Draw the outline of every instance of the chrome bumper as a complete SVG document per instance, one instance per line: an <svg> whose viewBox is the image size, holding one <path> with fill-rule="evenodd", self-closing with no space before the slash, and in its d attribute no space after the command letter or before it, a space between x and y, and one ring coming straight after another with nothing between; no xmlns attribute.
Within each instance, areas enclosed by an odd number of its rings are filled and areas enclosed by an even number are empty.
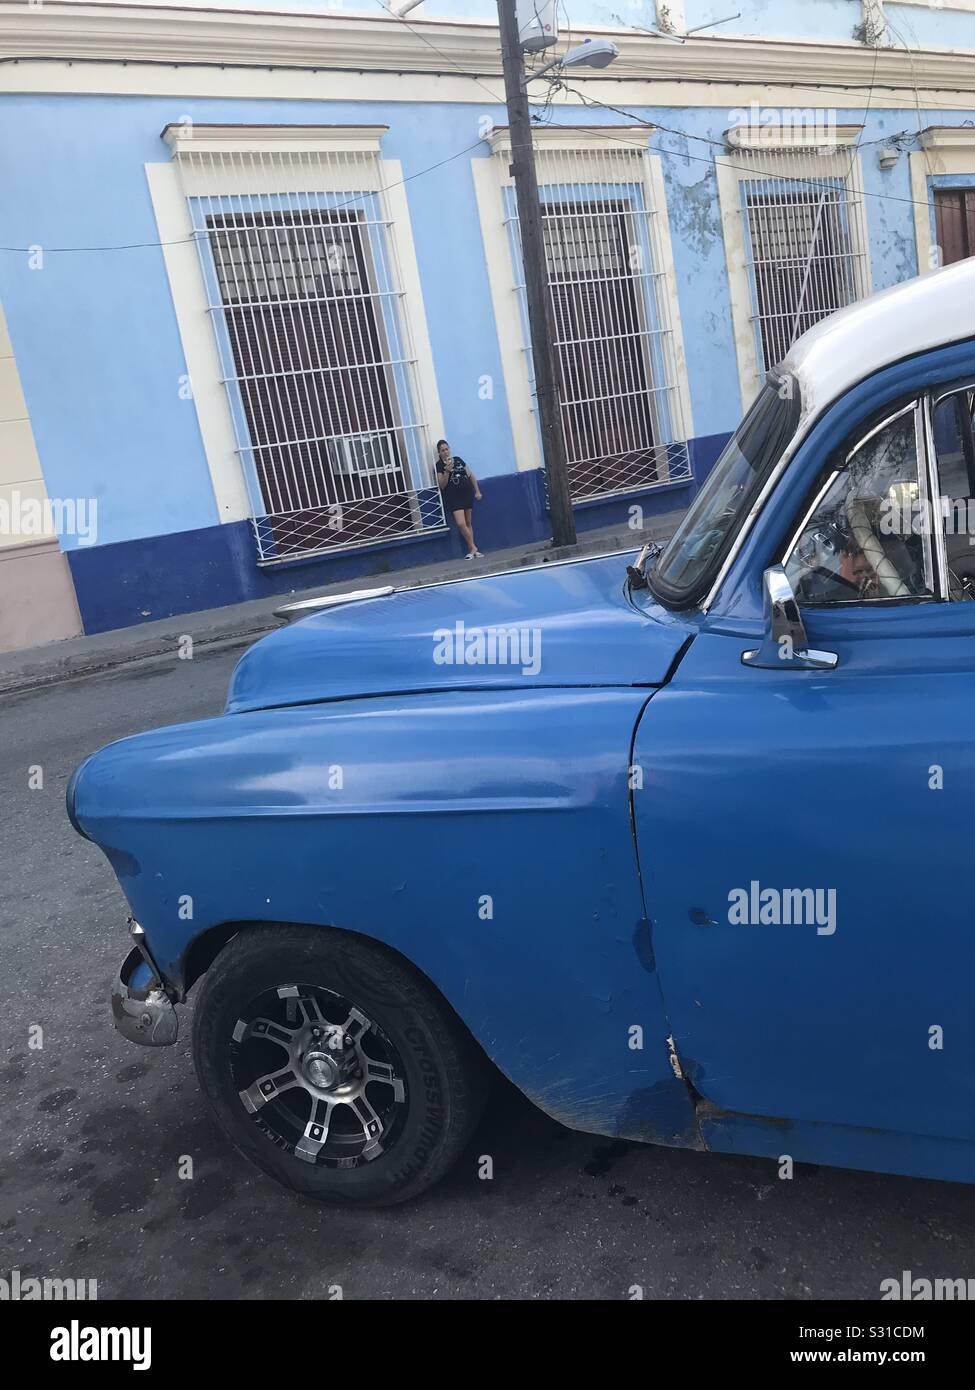
<svg viewBox="0 0 975 1390"><path fill-rule="evenodd" d="M178 1018L175 1008L155 974L141 987L133 987L130 982L136 969L146 963L143 953L137 946L126 957L112 985L111 1002L115 1028L130 1041L149 1046L165 1046L175 1043L178 1032Z"/></svg>

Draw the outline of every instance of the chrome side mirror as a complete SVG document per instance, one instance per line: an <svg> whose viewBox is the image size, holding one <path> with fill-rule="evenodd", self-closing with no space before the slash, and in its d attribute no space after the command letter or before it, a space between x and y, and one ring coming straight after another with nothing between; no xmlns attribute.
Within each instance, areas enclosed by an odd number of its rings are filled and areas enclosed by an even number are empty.
<svg viewBox="0 0 975 1390"><path fill-rule="evenodd" d="M777 565L765 570L763 577L763 600L765 632L760 647L742 653L742 664L765 669L810 669L829 670L836 667L838 654L810 649L806 633L792 585L783 566Z"/></svg>

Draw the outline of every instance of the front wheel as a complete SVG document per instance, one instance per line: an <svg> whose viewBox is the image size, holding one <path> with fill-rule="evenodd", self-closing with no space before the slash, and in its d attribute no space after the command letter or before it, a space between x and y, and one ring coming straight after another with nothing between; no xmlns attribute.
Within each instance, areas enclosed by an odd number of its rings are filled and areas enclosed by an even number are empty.
<svg viewBox="0 0 975 1390"><path fill-rule="evenodd" d="M482 1054L433 988L410 965L376 942L329 928L281 927L249 928L229 943L208 971L194 1012L193 1051L199 1082L220 1125L243 1153L283 1185L318 1199L362 1206L381 1206L409 1199L435 1183L457 1159L481 1114L486 1091L486 1065Z"/></svg>

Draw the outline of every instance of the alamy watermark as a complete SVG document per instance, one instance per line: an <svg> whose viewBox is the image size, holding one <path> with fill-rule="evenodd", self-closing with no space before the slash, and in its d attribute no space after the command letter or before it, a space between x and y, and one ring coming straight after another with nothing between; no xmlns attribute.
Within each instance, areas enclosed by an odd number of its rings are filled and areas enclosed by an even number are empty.
<svg viewBox="0 0 975 1390"><path fill-rule="evenodd" d="M880 1286L882 1301L892 1300L915 1301L975 1301L975 1278L938 1278L914 1277L911 1270L904 1270L899 1277L889 1277L882 1280Z"/></svg>
<svg viewBox="0 0 975 1390"><path fill-rule="evenodd" d="M786 148L815 148L833 151L839 146L837 111L831 108L815 108L775 107L752 101L748 106L729 110L729 138L738 145L744 141L753 146L761 147L766 144L770 149Z"/></svg>
<svg viewBox="0 0 975 1390"><path fill-rule="evenodd" d="M0 1301L97 1301L97 1279L24 1277L18 1267L14 1268L7 1276L0 1276Z"/></svg>
<svg viewBox="0 0 975 1390"><path fill-rule="evenodd" d="M728 892L728 922L733 925L798 925L815 926L817 935L832 935L836 930L836 890L820 888L762 888L758 880L752 880L747 888L734 888Z"/></svg>
<svg viewBox="0 0 975 1390"><path fill-rule="evenodd" d="M80 546L95 545L97 540L97 498L41 498L23 494L14 488L8 498L0 497L0 536L74 537Z"/></svg>
<svg viewBox="0 0 975 1390"><path fill-rule="evenodd" d="M68 1325L55 1327L51 1332L50 1360L55 1361L86 1362L131 1362L133 1371L141 1371L151 1369L151 1327L87 1326L74 1319Z"/></svg>
<svg viewBox="0 0 975 1390"><path fill-rule="evenodd" d="M975 499L939 497L936 502L926 499L906 497L898 493L884 499L878 514L877 529L882 534L900 537L931 535L941 529L945 535L968 535L970 544L975 544Z"/></svg>
<svg viewBox="0 0 975 1390"><path fill-rule="evenodd" d="M541 669L542 632L539 628L512 626L466 627L462 620L458 620L452 628L437 628L433 634L434 647L433 660L437 665L499 665L519 667L523 675L530 676L538 675Z"/></svg>

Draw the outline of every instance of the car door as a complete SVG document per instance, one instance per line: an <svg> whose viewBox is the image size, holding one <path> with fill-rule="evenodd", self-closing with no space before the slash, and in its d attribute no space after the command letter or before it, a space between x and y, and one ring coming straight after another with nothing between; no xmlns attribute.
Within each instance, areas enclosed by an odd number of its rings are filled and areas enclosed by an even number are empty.
<svg viewBox="0 0 975 1390"><path fill-rule="evenodd" d="M635 750L646 790L634 795L635 820L655 956L677 1052L688 1078L705 1099L724 1109L755 1115L935 1135L975 1137L975 895L970 867L975 823L975 533L958 529L959 514L975 514L971 387L957 384L904 402L862 426L827 461L795 518L782 559L798 599L811 646L837 655L834 670L763 669L741 663L748 642L729 630L702 630L667 687L652 699L637 730Z"/></svg>

